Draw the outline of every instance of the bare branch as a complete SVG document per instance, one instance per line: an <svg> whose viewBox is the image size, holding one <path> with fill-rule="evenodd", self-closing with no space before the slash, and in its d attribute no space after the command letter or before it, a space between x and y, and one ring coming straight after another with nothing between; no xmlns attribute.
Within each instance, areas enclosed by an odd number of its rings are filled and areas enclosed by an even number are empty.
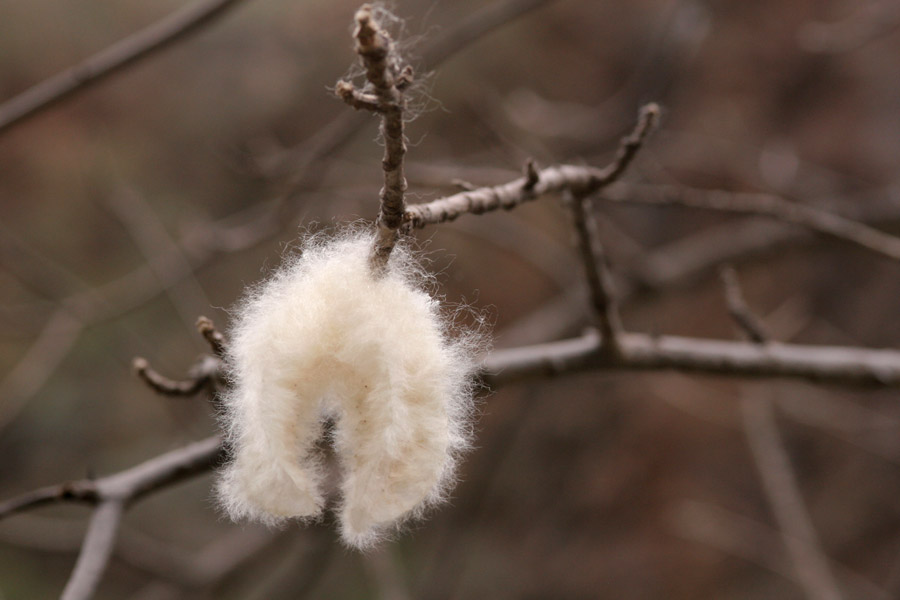
<svg viewBox="0 0 900 600"><path fill-rule="evenodd" d="M809 206L787 201L780 197L768 194L739 193L666 185L629 185L610 186L603 194L604 199L625 203L658 206L680 206L749 215L758 215L804 227L824 235L860 246L895 260L900 260L900 238L888 234L861 223L836 214Z"/></svg>
<svg viewBox="0 0 900 600"><path fill-rule="evenodd" d="M730 266L726 266L719 270L724 287L729 313L741 329L753 343L763 344L769 339L762 321L753 313L745 302L735 270Z"/></svg>
<svg viewBox="0 0 900 600"><path fill-rule="evenodd" d="M120 500L105 500L94 510L82 547L71 576L61 596L61 600L87 600L93 596L111 556L125 504Z"/></svg>
<svg viewBox="0 0 900 600"><path fill-rule="evenodd" d="M355 88L352 83L345 81L339 81L335 87L335 93L350 106L357 110L367 110L376 113L381 113L382 109L377 96L360 91Z"/></svg>
<svg viewBox="0 0 900 600"><path fill-rule="evenodd" d="M601 334L604 350L612 356L618 356L618 337L622 330L622 326L615 295L612 275L607 264L607 258L599 238L596 225L591 209L591 202L589 198L566 193L566 202L569 207L576 236L576 246L581 259L590 292L592 313Z"/></svg>
<svg viewBox="0 0 900 600"><path fill-rule="evenodd" d="M197 394L209 384L211 377L218 368L218 361L212 360L198 362L199 369L194 369L197 373L187 380L174 380L160 374L151 367L146 359L137 356L133 361L133 367L137 376L156 392L162 395L171 396L191 396ZM212 371L208 371L211 366Z"/></svg>
<svg viewBox="0 0 900 600"><path fill-rule="evenodd" d="M564 165L552 167L536 172L533 168L523 177L506 184L466 191L430 202L408 206L403 220L414 228L451 221L466 213L480 214L502 208L507 210L547 194L568 191L576 196L587 197L617 180L631 163L658 119L659 107L655 104L648 104L641 109L635 129L623 139L613 162L601 169L590 167Z"/></svg>
<svg viewBox="0 0 900 600"><path fill-rule="evenodd" d="M399 229L402 224L406 206L404 197L407 185L403 170L403 160L406 150L404 135L404 113L406 105L402 90L408 86L412 78L412 68L403 65L390 36L373 17L371 5L365 4L358 10L355 17L357 25L354 35L357 41L356 50L366 70L367 88L357 92L349 82L339 81L335 91L351 106L375 111L381 115L381 132L385 147L382 165L384 173L384 185L380 193L380 209L376 224L378 230L372 261L376 270L383 269L399 236Z"/></svg>
<svg viewBox="0 0 900 600"><path fill-rule="evenodd" d="M771 401L767 398L744 397L741 402L744 430L758 470L769 503L775 514L784 543L791 557L798 579L810 600L839 600L842 596L821 545L804 502L787 452L779 434Z"/></svg>
<svg viewBox="0 0 900 600"><path fill-rule="evenodd" d="M163 454L124 471L94 480L88 479L51 486L28 493L0 504L0 519L20 511L52 503L72 501L96 504L113 499L128 504L147 494L178 482L186 478L206 471L217 463L223 450L219 436L212 437Z"/></svg>
<svg viewBox="0 0 900 600"><path fill-rule="evenodd" d="M72 502L81 502L93 504L98 501L99 495L94 482L90 480L81 480L40 488L10 499L0 503L0 519L4 518L13 514L45 505L67 501Z"/></svg>
<svg viewBox="0 0 900 600"><path fill-rule="evenodd" d="M742 424L769 504L775 514L784 544L790 556L797 579L811 600L839 600L842 596L818 537L800 491L800 486L778 429L771 399L767 397L752 397L746 394L741 400ZM752 313L744 300L736 274L729 266L720 271L725 288L730 313L755 344L765 344L770 340L757 317Z"/></svg>
<svg viewBox="0 0 900 600"><path fill-rule="evenodd" d="M500 0L471 13L462 21L432 41L427 41L422 51L422 71L428 72L492 32L541 7L550 4L555 0ZM329 154L347 142L360 130L359 121L355 114L343 112L318 131L309 142L287 149L267 158L268 165L262 167L269 176L291 174L303 170L315 161L314 157ZM295 179L287 185L288 189L293 190L299 188L299 182Z"/></svg>
<svg viewBox="0 0 900 600"><path fill-rule="evenodd" d="M773 343L763 346L750 343L671 336L653 336L635 333L623 333L620 337L620 355L614 363L603 359L601 337L594 332L578 338L496 351L483 364L483 379L489 386L501 386L516 381L538 377L551 377L578 371L610 369L629 370L674 370L740 377L779 377L803 379L822 383L855 386L900 387L900 350L874 350L834 346L815 346Z"/></svg>
<svg viewBox="0 0 900 600"><path fill-rule="evenodd" d="M229 9L237 5L242 0L200 0L183 8L99 52L86 60L30 88L0 105L0 135L26 119L121 70L173 44L186 38L225 13Z"/></svg>
<svg viewBox="0 0 900 600"><path fill-rule="evenodd" d="M197 320L196 325L197 329L208 343L214 355L218 357L223 357L225 352L225 337L216 329L212 320L205 316L200 316Z"/></svg>

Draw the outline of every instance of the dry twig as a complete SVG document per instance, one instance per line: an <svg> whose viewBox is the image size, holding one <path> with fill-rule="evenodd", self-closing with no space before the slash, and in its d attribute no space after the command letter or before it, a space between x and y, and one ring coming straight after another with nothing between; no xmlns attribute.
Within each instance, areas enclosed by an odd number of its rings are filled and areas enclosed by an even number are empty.
<svg viewBox="0 0 900 600"><path fill-rule="evenodd" d="M720 269L720 276L725 292L728 310L731 317L752 342L759 344L765 343L769 337L761 320L750 309L744 299L735 270L730 266L726 266Z"/></svg>
<svg viewBox="0 0 900 600"><path fill-rule="evenodd" d="M407 185L403 170L403 160L406 150L404 135L404 113L406 106L403 90L412 82L412 67L404 66L390 36L374 18L371 5L365 4L358 10L355 17L357 25L354 35L357 41L356 50L366 70L367 88L356 91L349 82L339 81L335 93L356 109L364 108L381 114L381 133L385 146L382 164L384 175L384 185L380 193L380 209L376 224L378 230L373 256L373 266L377 269L383 268L399 236L399 229L402 224L406 206L404 197Z"/></svg>
<svg viewBox="0 0 900 600"><path fill-rule="evenodd" d="M0 105L0 135L16 125L78 92L135 63L189 36L222 15L229 9L237 5L242 0L198 0L196 4L189 5L101 51L77 65L41 82Z"/></svg>
<svg viewBox="0 0 900 600"><path fill-rule="evenodd" d="M146 359L137 356L133 361L133 367L137 376L152 389L159 394L169 396L193 396L209 386L219 369L220 364L218 360L210 357L203 357L191 368L189 378L182 380L174 380L164 376L151 367Z"/></svg>
<svg viewBox="0 0 900 600"><path fill-rule="evenodd" d="M741 399L742 424L769 504L775 514L784 543L792 562L797 578L810 600L839 600L842 596L805 504L796 475L778 429L772 402L768 397L753 397L746 395ZM731 268L724 268L721 272L730 314L755 344L764 344L770 341L759 320L745 302L736 273Z"/></svg>
<svg viewBox="0 0 900 600"><path fill-rule="evenodd" d="M562 165L529 172L523 177L502 185L485 187L452 195L426 203L411 205L407 209L403 219L409 226L415 228L452 221L465 213L480 214L500 209L509 209L547 194L569 192L577 196L586 197L597 192L617 180L629 166L659 118L659 107L652 103L643 107L640 111L637 123L632 132L622 140L615 159L603 169L582 166Z"/></svg>
<svg viewBox="0 0 900 600"><path fill-rule="evenodd" d="M860 222L810 206L788 201L770 194L736 193L717 190L705 190L681 186L661 185L630 184L610 187L603 194L604 199L631 204L642 204L654 206L679 206L748 215L757 215L772 218L778 221L804 227L810 230L833 238L852 243L892 259L900 261L900 238L883 232Z"/></svg>
<svg viewBox="0 0 900 600"><path fill-rule="evenodd" d="M614 289L613 278L607 263L607 257L601 244L591 209L591 202L589 198L566 193L566 202L569 207L576 236L576 246L579 253L590 293L592 313L601 334L604 351L614 358L619 355L618 335L623 330Z"/></svg>
<svg viewBox="0 0 900 600"><path fill-rule="evenodd" d="M208 343L214 355L221 358L225 353L225 337L216 328L212 320L205 316L201 316L197 319L196 328Z"/></svg>

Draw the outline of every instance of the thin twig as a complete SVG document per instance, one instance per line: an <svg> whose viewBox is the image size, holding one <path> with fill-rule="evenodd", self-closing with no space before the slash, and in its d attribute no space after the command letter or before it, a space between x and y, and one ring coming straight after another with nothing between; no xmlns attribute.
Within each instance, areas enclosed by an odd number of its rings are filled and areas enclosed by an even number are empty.
<svg viewBox="0 0 900 600"><path fill-rule="evenodd" d="M405 196L407 185L403 170L403 160L406 150L404 135L404 114L406 103L403 92L412 79L412 68L403 65L390 36L375 19L370 5L366 4L357 11L355 18L357 26L353 34L356 40L356 50L365 68L368 85L363 91L356 91L352 85L344 81L338 82L336 89L339 96L356 108L367 108L381 114L381 133L385 146L382 164L384 175L384 185L380 193L380 210L376 221L377 233L372 259L373 266L377 271L385 266L392 250L398 239L406 207Z"/></svg>
<svg viewBox="0 0 900 600"><path fill-rule="evenodd" d="M735 270L730 266L726 266L720 269L720 276L724 287L729 314L752 342L760 344L765 343L769 338L761 319L750 310L744 299Z"/></svg>
<svg viewBox="0 0 900 600"><path fill-rule="evenodd" d="M566 193L566 203L570 210L575 231L575 242L582 264L590 293L592 314L600 331L604 349L612 356L618 355L618 337L622 330L622 325L614 289L613 279L607 263L607 258L599 237L591 209L591 202L589 198Z"/></svg>
<svg viewBox="0 0 900 600"><path fill-rule="evenodd" d="M675 534L692 541L700 543L730 555L755 563L791 581L799 581L788 556L782 548L782 534L773 530L769 525L719 507L695 501L686 501L672 511L669 520ZM841 585L852 598L869 598L873 600L888 600L895 597L875 583L843 565L835 562L830 567L840 579Z"/></svg>
<svg viewBox="0 0 900 600"><path fill-rule="evenodd" d="M197 366L196 373L186 380L174 380L164 376L151 367L146 359L137 356L133 361L133 367L136 375L158 394L169 396L192 396L198 393L208 385L218 366L218 361L213 360L200 362ZM213 369L210 373L209 367Z"/></svg>
<svg viewBox="0 0 900 600"><path fill-rule="evenodd" d="M778 428L771 398L745 395L741 399L742 425L768 502L776 517L785 547L790 557L797 579L810 600L839 600L842 596L803 499L798 481ZM750 309L744 299L737 276L733 269L726 267L721 272L730 313L756 345L770 343L770 338L764 330L759 319Z"/></svg>
<svg viewBox="0 0 900 600"><path fill-rule="evenodd" d="M749 215L757 215L800 226L833 238L852 243L895 260L900 260L900 238L883 232L860 222L810 206L795 203L770 194L738 193L716 190L708 190L670 185L629 184L611 186L604 191L603 199L630 204L642 204L654 206L677 206Z"/></svg>
<svg viewBox="0 0 900 600"><path fill-rule="evenodd" d="M839 600L842 595L830 568L805 504L787 452L779 434L772 404L769 398L744 397L741 402L744 430L770 506L775 514L784 543L791 557L797 578L810 600Z"/></svg>
<svg viewBox="0 0 900 600"><path fill-rule="evenodd" d="M129 504L147 494L169 486L191 476L207 471L218 462L222 449L221 440L218 435L163 454L123 471L94 480L88 479L51 486L27 493L0 504L0 519L20 511L52 503L65 502L77 502L97 504L107 500L119 500Z"/></svg>
<svg viewBox="0 0 900 600"><path fill-rule="evenodd" d="M99 496L95 483L91 480L79 480L81 481L68 482L36 489L0 503L0 519L27 510L50 504L62 502L79 502L93 504L98 501Z"/></svg>
<svg viewBox="0 0 900 600"><path fill-rule="evenodd" d="M74 569L61 596L61 600L87 600L94 595L111 556L119 525L123 514L124 504L122 500L105 500L96 509L93 514L80 552Z"/></svg>
<svg viewBox="0 0 900 600"><path fill-rule="evenodd" d="M489 34L541 7L551 4L556 0L502 0L488 5L470 14L463 20L432 41L427 41L422 51L422 72L430 72L455 55ZM329 154L347 142L360 130L358 118L352 113L342 112L316 133L313 138L296 147L283 150L276 155L268 158L269 165L263 167L270 176L293 174L304 170L315 161L313 156ZM300 186L296 179L286 187L290 190L295 190Z"/></svg>
<svg viewBox="0 0 900 600"><path fill-rule="evenodd" d="M633 160L646 138L657 122L659 115L659 107L652 103L641 108L634 130L622 140L614 160L602 169L582 166L564 165L547 168L536 172L532 170L523 177L505 184L466 191L426 203L411 205L407 209L403 220L410 226L416 228L451 221L466 213L479 214L500 209L509 209L547 194L567 191L577 196L586 197L608 186L621 176Z"/></svg>
<svg viewBox="0 0 900 600"><path fill-rule="evenodd" d="M78 92L135 63L173 44L186 38L225 13L229 9L237 5L242 0L199 0L194 4L188 5L143 29L108 47L80 63L30 88L0 105L0 135L14 126Z"/></svg>
<svg viewBox="0 0 900 600"><path fill-rule="evenodd" d="M214 355L221 358L225 353L225 337L216 328L212 320L205 316L200 316L197 320L196 325L197 329L208 343Z"/></svg>

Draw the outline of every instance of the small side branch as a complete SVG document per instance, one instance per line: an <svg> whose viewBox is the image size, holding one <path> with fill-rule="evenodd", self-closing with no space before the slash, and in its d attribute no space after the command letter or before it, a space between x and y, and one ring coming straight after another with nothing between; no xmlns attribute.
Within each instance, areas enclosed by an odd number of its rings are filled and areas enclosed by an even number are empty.
<svg viewBox="0 0 900 600"><path fill-rule="evenodd" d="M756 397L745 395L741 400L742 424L768 503L775 515L784 545L790 557L797 579L811 600L839 600L842 596L814 527L789 456L778 427L771 398L762 396ZM746 303L735 270L726 266L720 273L724 284L730 313L754 344L764 344L770 341L760 321Z"/></svg>
<svg viewBox="0 0 900 600"><path fill-rule="evenodd" d="M566 202L570 210L575 233L575 242L582 263L590 294L593 317L601 334L604 350L612 356L618 356L618 337L622 330L622 326L614 290L613 278L607 263L607 258L599 238L595 220L592 215L590 199L566 193Z"/></svg>
<svg viewBox="0 0 900 600"><path fill-rule="evenodd" d="M201 361L194 370L196 374L190 378L183 380L174 380L164 376L151 367L146 359L137 356L133 361L133 367L136 374L149 387L159 394L169 396L192 396L203 390L209 384L210 379L217 369L217 364L210 364L213 370L205 369L205 361ZM218 362L211 359L213 363Z"/></svg>
<svg viewBox="0 0 900 600"><path fill-rule="evenodd" d="M207 342L215 356L221 358L225 355L225 336L217 330L213 322L210 318L201 315L196 322L197 329Z"/></svg>
<svg viewBox="0 0 900 600"><path fill-rule="evenodd" d="M790 556L798 580L810 600L838 600L843 597L830 567L828 559L822 550L820 542L802 496L789 456L779 433L771 400L767 398L744 397L741 402L744 431L770 506L775 515L786 548Z"/></svg>
<svg viewBox="0 0 900 600"><path fill-rule="evenodd" d="M533 164L527 170L525 176L503 185L487 187L466 191L429 202L409 206L403 218L405 223L414 228L452 221L465 213L480 214L500 209L512 209L519 205L548 194L568 192L581 197L587 197L606 187L618 179L628 167L657 123L660 110L657 104L648 104L640 110L637 122L632 132L623 138L614 161L603 168L567 165L561 165L537 171Z"/></svg>
<svg viewBox="0 0 900 600"><path fill-rule="evenodd" d="M769 338L761 319L750 310L744 299L735 270L730 266L725 266L720 271L720 277L723 283L729 313L736 323L752 342L760 344L765 343Z"/></svg>

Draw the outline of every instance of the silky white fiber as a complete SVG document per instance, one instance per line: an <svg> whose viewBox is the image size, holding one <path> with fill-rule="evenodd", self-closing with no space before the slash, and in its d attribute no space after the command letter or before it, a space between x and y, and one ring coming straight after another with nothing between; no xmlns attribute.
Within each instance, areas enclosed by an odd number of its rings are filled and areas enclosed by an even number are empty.
<svg viewBox="0 0 900 600"><path fill-rule="evenodd" d="M428 278L410 251L401 245L394 250L385 273L374 274L369 262L374 236L368 231L350 230L329 235L314 235L267 280L250 292L236 313L227 360L232 387L224 398L225 418L233 453L217 487L222 504L233 519L249 519L271 524L320 516L324 506L323 471L314 451L326 416L336 419L332 441L342 469L341 502L338 512L343 540L354 547L367 547L408 517L441 500L452 482L456 456L467 446L467 426L479 335L473 332L451 338L448 323L439 310L439 302L422 289Z"/></svg>

